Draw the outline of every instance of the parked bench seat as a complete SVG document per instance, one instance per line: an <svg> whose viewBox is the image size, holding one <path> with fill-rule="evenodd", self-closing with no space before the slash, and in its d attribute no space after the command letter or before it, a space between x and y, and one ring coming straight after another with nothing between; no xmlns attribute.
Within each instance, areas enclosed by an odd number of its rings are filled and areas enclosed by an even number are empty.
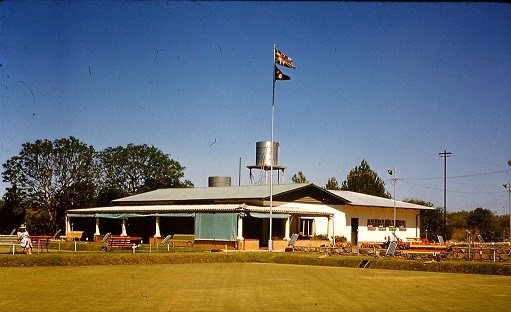
<svg viewBox="0 0 511 312"><path fill-rule="evenodd" d="M115 247L126 248L131 248L134 253L137 247L138 249L138 244L141 240L142 238L141 237L119 236L110 236L108 243L108 247L109 246L111 251L113 252L113 248Z"/></svg>
<svg viewBox="0 0 511 312"><path fill-rule="evenodd" d="M10 253L14 254L16 251L16 247L19 243L18 238L17 240L17 235L0 235L0 246L9 246L10 248Z"/></svg>

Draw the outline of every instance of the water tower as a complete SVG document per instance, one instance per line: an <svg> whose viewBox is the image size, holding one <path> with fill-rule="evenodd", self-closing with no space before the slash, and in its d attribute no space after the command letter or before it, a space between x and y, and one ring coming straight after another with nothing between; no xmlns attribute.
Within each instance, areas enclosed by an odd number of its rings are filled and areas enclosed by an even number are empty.
<svg viewBox="0 0 511 312"><path fill-rule="evenodd" d="M247 166L250 172L250 185L253 185L254 178L252 173L252 169L261 170L264 175L264 184L268 184L268 172L272 170L272 169L277 171L277 184L281 184L284 177L284 170L287 168L279 165L279 143L277 142L265 141L256 142L256 164L251 166Z"/></svg>

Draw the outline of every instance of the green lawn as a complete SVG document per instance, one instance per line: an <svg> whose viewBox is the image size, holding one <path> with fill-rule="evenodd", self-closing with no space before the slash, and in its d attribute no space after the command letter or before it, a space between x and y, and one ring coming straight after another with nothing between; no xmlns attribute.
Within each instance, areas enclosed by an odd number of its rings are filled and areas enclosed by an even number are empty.
<svg viewBox="0 0 511 312"><path fill-rule="evenodd" d="M0 267L0 311L126 311L339 311L507 311L511 306L511 276L503 276L421 272L276 264L237 263L184 264L40 267ZM30 298L29 303L23 303L21 298Z"/></svg>

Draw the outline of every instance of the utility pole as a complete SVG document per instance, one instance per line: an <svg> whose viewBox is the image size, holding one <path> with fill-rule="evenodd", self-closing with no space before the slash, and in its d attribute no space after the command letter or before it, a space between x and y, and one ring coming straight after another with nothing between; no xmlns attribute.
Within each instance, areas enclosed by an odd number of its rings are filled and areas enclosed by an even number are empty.
<svg viewBox="0 0 511 312"><path fill-rule="evenodd" d="M510 225L509 240L511 244L511 180L508 184L508 186L505 185L503 186L507 188L509 195L509 211ZM509 166L511 166L511 160L509 160L508 163Z"/></svg>
<svg viewBox="0 0 511 312"><path fill-rule="evenodd" d="M511 181L507 184L502 185L507 189L507 190L509 194L509 217L510 221L509 234L509 240L511 243Z"/></svg>
<svg viewBox="0 0 511 312"><path fill-rule="evenodd" d="M443 236L444 240L447 240L446 235L446 161L447 157L450 157L451 153L444 150L444 152L439 153L439 156L444 158L444 219L443 232Z"/></svg>

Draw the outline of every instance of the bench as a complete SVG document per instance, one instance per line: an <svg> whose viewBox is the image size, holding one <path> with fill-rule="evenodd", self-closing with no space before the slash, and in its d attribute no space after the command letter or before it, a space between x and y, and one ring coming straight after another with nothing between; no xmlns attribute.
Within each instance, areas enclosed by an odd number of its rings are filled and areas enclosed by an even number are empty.
<svg viewBox="0 0 511 312"><path fill-rule="evenodd" d="M175 234L167 241L173 246L171 247L176 247L176 243L181 246L183 245L185 246L189 246L193 247L194 246L195 236L194 234Z"/></svg>
<svg viewBox="0 0 511 312"><path fill-rule="evenodd" d="M19 243L18 238L17 240L17 235L0 235L0 246L9 246L10 248L10 253L12 252L13 256L15 254L16 248L16 247Z"/></svg>
<svg viewBox="0 0 511 312"><path fill-rule="evenodd" d="M138 243L142 239L141 237L119 236L110 236L108 243L108 247L109 246L111 251L113 252L113 248L116 247L127 248L131 248L135 253L135 249L138 248L137 242Z"/></svg>
<svg viewBox="0 0 511 312"><path fill-rule="evenodd" d="M82 234L83 236L83 231L67 231L65 235L59 237L63 240L70 241L78 240L81 240Z"/></svg>
<svg viewBox="0 0 511 312"><path fill-rule="evenodd" d="M49 252L48 247L49 249L50 242L52 237L50 236L30 236L30 237L32 241L32 246L37 248L38 253L40 253L42 252L45 247L48 253Z"/></svg>

